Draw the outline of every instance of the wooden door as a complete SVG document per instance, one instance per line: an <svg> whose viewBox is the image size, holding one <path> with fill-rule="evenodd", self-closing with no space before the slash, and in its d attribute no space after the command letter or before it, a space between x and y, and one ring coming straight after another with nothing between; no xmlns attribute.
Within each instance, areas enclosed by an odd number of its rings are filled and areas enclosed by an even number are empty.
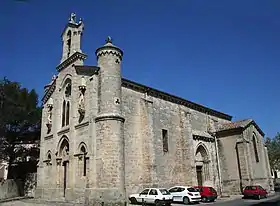
<svg viewBox="0 0 280 206"><path fill-rule="evenodd" d="M202 178L202 166L196 166L197 179L198 185L198 186L202 186L203 181Z"/></svg>

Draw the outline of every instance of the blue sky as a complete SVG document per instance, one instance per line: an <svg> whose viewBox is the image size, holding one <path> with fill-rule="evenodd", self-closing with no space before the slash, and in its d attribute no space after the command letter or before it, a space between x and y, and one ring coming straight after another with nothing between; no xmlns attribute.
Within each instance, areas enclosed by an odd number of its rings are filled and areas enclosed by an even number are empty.
<svg viewBox="0 0 280 206"><path fill-rule="evenodd" d="M26 3L10 0L1 0L0 5L1 30L0 35L0 48L1 62L0 77L6 76L12 80L21 82L24 87L35 88L42 98L43 86L51 80L52 75L57 73L55 68L60 62L62 46L60 36L71 12L76 12L77 18L82 17L85 23L82 48L84 53L88 54L87 65L96 65L95 50L104 43L107 36L112 36L114 43L124 50L123 71L123 76L134 81L159 89L223 112L232 115L234 120L246 118L253 118L268 136L273 136L280 131L279 125L280 103L280 84L279 80L280 72L280 0L237 0L233 1L215 0L98 0L30 0Z"/></svg>

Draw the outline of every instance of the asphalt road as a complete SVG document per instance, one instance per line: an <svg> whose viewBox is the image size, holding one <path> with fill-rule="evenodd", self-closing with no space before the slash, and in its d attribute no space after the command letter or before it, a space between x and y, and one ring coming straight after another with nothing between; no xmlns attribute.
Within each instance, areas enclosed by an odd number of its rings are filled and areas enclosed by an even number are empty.
<svg viewBox="0 0 280 206"><path fill-rule="evenodd" d="M280 206L280 193L278 193L274 196L269 197L266 199L257 200L247 199L241 199L225 201L219 201L212 203L202 203L198 205L200 206L204 205L211 206L209 205L225 206Z"/></svg>
<svg viewBox="0 0 280 206"><path fill-rule="evenodd" d="M245 199L227 200L217 200L216 202L212 203L203 203L192 205L195 206L244 206L280 206L280 193L277 193L277 194L266 199L256 200ZM72 204L56 204L52 203L52 204L36 203L31 200L19 200L15 201L2 203L0 203L1 206L53 206L57 205L62 206L72 206ZM172 206L185 206L182 204L172 204ZM127 205L130 206L130 205L131 204Z"/></svg>

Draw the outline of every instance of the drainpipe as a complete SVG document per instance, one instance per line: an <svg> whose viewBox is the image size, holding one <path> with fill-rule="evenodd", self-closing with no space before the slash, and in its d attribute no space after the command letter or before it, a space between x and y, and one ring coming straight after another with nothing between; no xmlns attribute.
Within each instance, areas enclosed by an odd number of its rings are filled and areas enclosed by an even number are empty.
<svg viewBox="0 0 280 206"><path fill-rule="evenodd" d="M217 139L216 132L211 132L210 127L210 125L209 116L207 112L207 130L210 135L214 137L215 145L216 156L217 160L218 172L219 184L220 196L222 196L222 181L221 177L220 164L219 155L218 148Z"/></svg>
<svg viewBox="0 0 280 206"><path fill-rule="evenodd" d="M222 191L223 193L222 186L222 181L221 176L220 165L219 154L217 140L216 134L213 134L215 141L215 146L216 154L218 169L219 185L220 192L220 196L222 196Z"/></svg>

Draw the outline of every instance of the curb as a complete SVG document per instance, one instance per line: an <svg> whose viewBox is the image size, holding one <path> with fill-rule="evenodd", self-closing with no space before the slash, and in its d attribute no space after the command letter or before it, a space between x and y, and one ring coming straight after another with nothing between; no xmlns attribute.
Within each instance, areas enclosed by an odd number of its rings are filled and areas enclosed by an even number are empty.
<svg viewBox="0 0 280 206"><path fill-rule="evenodd" d="M8 198L0 200L0 203L8 202L13 201L25 199L34 199L31 197L21 197L23 196L20 197Z"/></svg>
<svg viewBox="0 0 280 206"><path fill-rule="evenodd" d="M217 197L217 201L222 202L231 201L239 199L242 199L242 196L240 195L235 195L237 196L234 195L232 196L225 196L218 198Z"/></svg>

